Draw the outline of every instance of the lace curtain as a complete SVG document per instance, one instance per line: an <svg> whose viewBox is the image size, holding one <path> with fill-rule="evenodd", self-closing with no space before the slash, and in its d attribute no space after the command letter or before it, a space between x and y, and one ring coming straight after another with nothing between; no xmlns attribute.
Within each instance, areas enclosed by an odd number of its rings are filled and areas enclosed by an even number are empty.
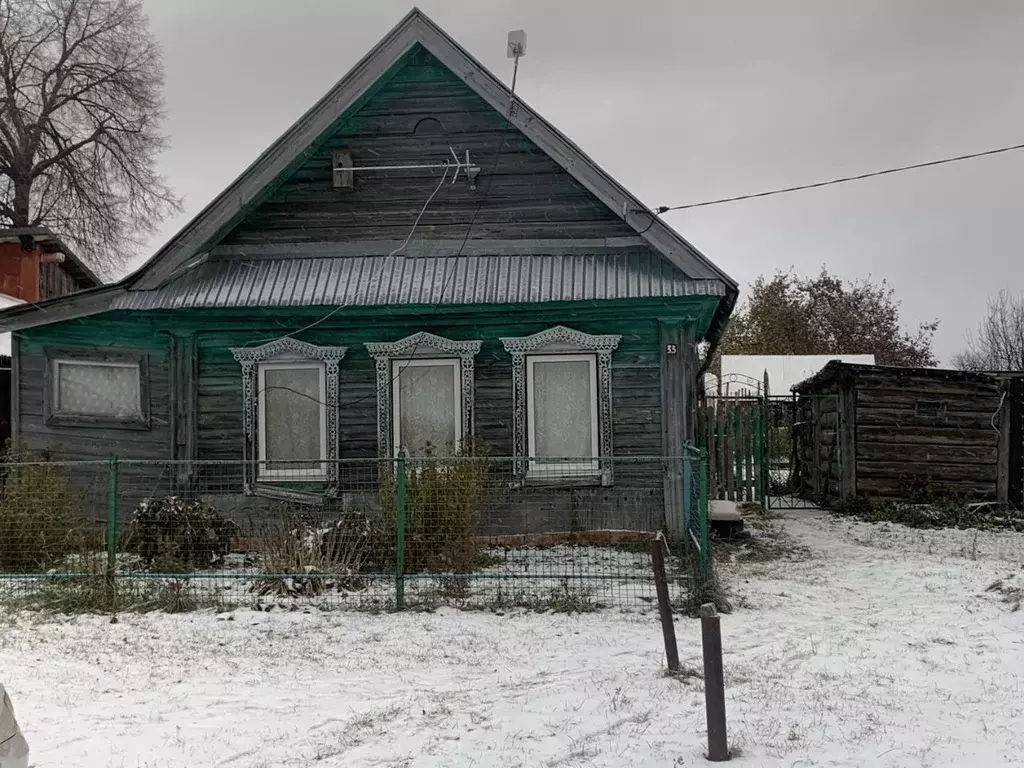
<svg viewBox="0 0 1024 768"><path fill-rule="evenodd" d="M274 462L273 470L319 469L321 457L321 411L320 370L312 368L295 369L281 368L267 368L264 373L265 422L262 426L265 436L265 455L261 457L265 461Z"/></svg>
<svg viewBox="0 0 1024 768"><path fill-rule="evenodd" d="M409 365L398 362L398 372L399 447L404 447L409 455L422 456L429 452L436 456L452 455L457 447L456 421L459 417L456 408L456 370L451 364L423 365Z"/></svg>
<svg viewBox="0 0 1024 768"><path fill-rule="evenodd" d="M96 364L59 361L55 363L56 373L55 410L58 412L125 419L142 417L139 368L135 365Z"/></svg>
<svg viewBox="0 0 1024 768"><path fill-rule="evenodd" d="M531 364L532 380L531 406L533 413L534 436L533 455L542 458L590 458L594 456L593 445L595 426L592 422L592 408L594 395L591 378L591 363L587 360L557 361L533 360Z"/></svg>

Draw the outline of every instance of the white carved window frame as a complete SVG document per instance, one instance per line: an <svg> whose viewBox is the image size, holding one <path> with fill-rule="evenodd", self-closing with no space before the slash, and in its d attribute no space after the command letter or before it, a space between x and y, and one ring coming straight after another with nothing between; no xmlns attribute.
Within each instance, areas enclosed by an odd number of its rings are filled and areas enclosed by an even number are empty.
<svg viewBox="0 0 1024 768"><path fill-rule="evenodd" d="M278 367L289 362L301 367L319 363L323 370L323 415L326 471L318 479L331 483L337 481L339 450L338 427L338 395L339 365L347 351L347 347L335 346L319 346L288 337L284 337L259 346L234 348L229 349L242 370L243 444L244 471L243 482L244 493L251 495L256 492L258 481L271 477L261 477L258 471L261 436L259 421L260 414L259 371L262 363Z"/></svg>
<svg viewBox="0 0 1024 768"><path fill-rule="evenodd" d="M544 355L570 355L591 354L596 357L598 452L599 474L602 485L611 485L613 480L612 459L612 395L611 356L621 340L621 335L593 335L563 326L554 327L526 337L504 337L499 340L512 358L513 390L513 448L517 474L523 476L527 474L530 463L529 449L531 444L529 433L527 358ZM570 468L567 479L577 473Z"/></svg>
<svg viewBox="0 0 1024 768"><path fill-rule="evenodd" d="M395 422L395 383L398 377L394 363L404 361L437 361L458 360L456 390L460 422L456 430L457 440L473 435L474 393L474 374L475 358L482 346L482 340L457 341L426 332L419 332L394 342L371 342L364 345L376 364L378 445L379 456L383 458L393 458L398 449L395 438L398 432L398 426Z"/></svg>

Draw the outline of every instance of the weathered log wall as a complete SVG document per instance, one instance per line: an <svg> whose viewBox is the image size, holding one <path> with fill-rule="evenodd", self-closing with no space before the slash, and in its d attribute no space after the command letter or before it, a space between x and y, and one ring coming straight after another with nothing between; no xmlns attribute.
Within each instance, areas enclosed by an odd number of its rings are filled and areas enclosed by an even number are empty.
<svg viewBox="0 0 1024 768"><path fill-rule="evenodd" d="M857 493L871 497L904 497L913 491L926 488L949 490L983 499L995 499L1000 433L993 421L999 409L1002 389L1000 382L993 378L961 378L954 372L947 378L939 378L933 373L900 372L857 373L855 381L856 424L855 429Z"/></svg>

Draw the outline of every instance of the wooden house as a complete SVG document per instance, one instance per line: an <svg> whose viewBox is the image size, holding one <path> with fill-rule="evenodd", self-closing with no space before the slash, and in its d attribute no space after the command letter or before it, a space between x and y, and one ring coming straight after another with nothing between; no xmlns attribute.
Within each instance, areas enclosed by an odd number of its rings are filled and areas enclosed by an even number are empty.
<svg viewBox="0 0 1024 768"><path fill-rule="evenodd" d="M46 227L26 227L0 230L0 310L25 303L62 297L80 291L100 286L103 282L58 236ZM9 333L0 333L0 447L7 445L11 437L11 339Z"/></svg>
<svg viewBox="0 0 1024 768"><path fill-rule="evenodd" d="M545 482L553 507L571 505L580 488L597 489L611 505L630 470L612 461L623 456L678 456L693 438L699 343L718 344L737 297L737 284L594 163L584 152L527 105L421 12L414 9L337 84L138 271L113 285L0 313L0 328L14 331L14 435L29 446L71 459L121 458L147 462L224 462L215 481L218 493L306 500L345 492L342 464L479 437L492 455L515 458L522 483ZM638 468L632 488L649 487L642 503L676 518L683 498L678 465L665 474ZM191 469L169 473L202 485ZM570 462L545 464L553 453Z"/></svg>
<svg viewBox="0 0 1024 768"><path fill-rule="evenodd" d="M102 281L62 239L48 228L39 226L0 230L0 294L25 302L34 302L57 298L102 285Z"/></svg>
<svg viewBox="0 0 1024 768"><path fill-rule="evenodd" d="M798 424L807 426L801 433L799 467L801 493L828 501L856 495L872 498L906 498L921 490L951 491L971 498L1020 504L1024 476L1021 384L1020 375L949 370L861 365L831 361L816 375L795 386Z"/></svg>

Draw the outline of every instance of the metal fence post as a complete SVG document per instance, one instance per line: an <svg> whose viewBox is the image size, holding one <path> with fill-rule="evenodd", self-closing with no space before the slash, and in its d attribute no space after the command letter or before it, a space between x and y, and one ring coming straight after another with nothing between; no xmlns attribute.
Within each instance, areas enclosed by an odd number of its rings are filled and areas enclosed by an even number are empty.
<svg viewBox="0 0 1024 768"><path fill-rule="evenodd" d="M683 467L683 524L680 529L680 536L685 537L687 531L692 522L694 511L693 507L692 484L692 464L689 449L684 448L684 455L682 459Z"/></svg>
<svg viewBox="0 0 1024 768"><path fill-rule="evenodd" d="M397 529L396 542L396 610L403 610L405 601L405 550L406 516L406 452L401 449L396 460L396 525Z"/></svg>
<svg viewBox="0 0 1024 768"><path fill-rule="evenodd" d="M702 451L699 468L698 528L699 532L699 566L701 578L707 579L709 575L709 513L708 490L706 467L706 453Z"/></svg>
<svg viewBox="0 0 1024 768"><path fill-rule="evenodd" d="M712 602L700 606L699 613L701 621L708 743L708 761L730 761L730 754L728 746L725 701L723 661L720 620L715 606Z"/></svg>
<svg viewBox="0 0 1024 768"><path fill-rule="evenodd" d="M764 428L764 400L760 396L754 409L754 479L755 485L753 501L764 503L765 499L765 451Z"/></svg>
<svg viewBox="0 0 1024 768"><path fill-rule="evenodd" d="M672 672L678 672L680 668L677 642L674 626L674 618L671 605L664 556L665 541L660 533L650 542L650 549L661 623L666 653L667 669Z"/></svg>
<svg viewBox="0 0 1024 768"><path fill-rule="evenodd" d="M117 510L119 467L117 456L110 456L108 472L107 516L106 523L106 551L107 555L106 578L112 609L116 612L116 587L115 583L116 571L117 541Z"/></svg>

